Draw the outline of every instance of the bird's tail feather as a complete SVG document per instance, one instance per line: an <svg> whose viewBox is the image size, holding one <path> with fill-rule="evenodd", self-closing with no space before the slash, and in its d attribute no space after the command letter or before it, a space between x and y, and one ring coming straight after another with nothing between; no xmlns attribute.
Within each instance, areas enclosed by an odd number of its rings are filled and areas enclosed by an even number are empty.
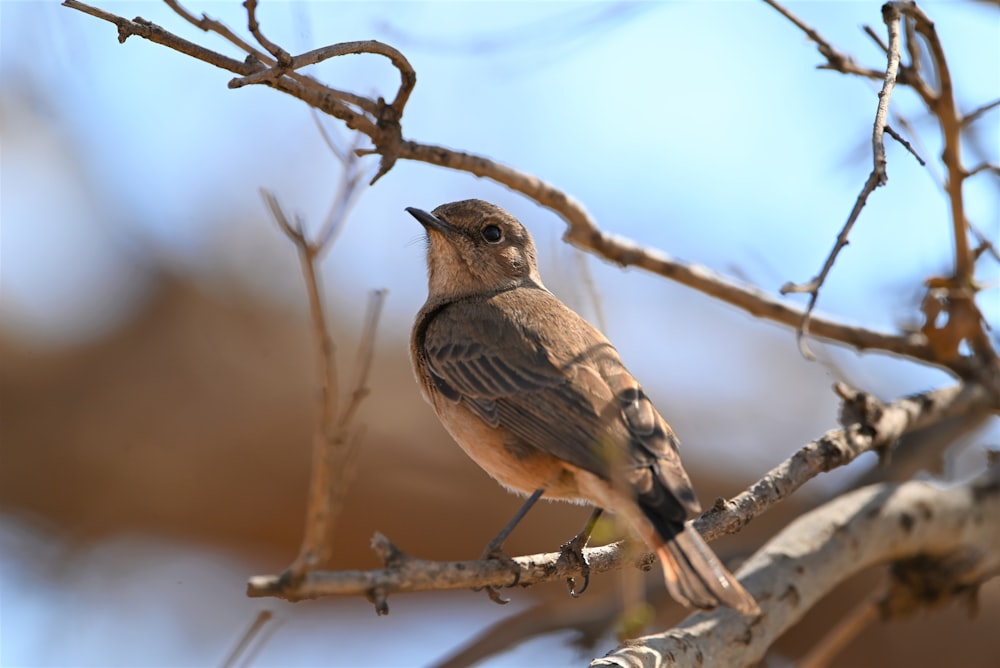
<svg viewBox="0 0 1000 668"><path fill-rule="evenodd" d="M673 597L681 603L700 608L713 608L721 604L728 606L743 614L754 615L761 612L755 600L723 565L694 528L686 526L655 550L662 565L667 587Z"/></svg>

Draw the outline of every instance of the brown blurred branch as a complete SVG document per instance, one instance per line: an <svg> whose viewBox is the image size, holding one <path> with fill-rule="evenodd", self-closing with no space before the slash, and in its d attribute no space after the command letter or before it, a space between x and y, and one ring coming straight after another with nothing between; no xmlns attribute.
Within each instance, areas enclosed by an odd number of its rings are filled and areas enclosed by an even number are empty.
<svg viewBox="0 0 1000 668"><path fill-rule="evenodd" d="M837 391L843 400L841 419L843 426L804 446L746 490L727 502L720 500L693 523L695 527L708 541L737 532L754 518L794 492L806 482L823 472L845 465L867 451L886 452L902 435L942 420L967 414L1000 411L1000 395L974 384L965 384L926 392L883 404L870 395L838 384ZM382 569L362 571L313 572L306 575L294 591L285 589L281 578L274 576L257 576L248 581L247 594L252 597L277 596L291 600L336 595L366 595L374 601L379 612L386 612L389 593L508 585L512 580L509 566L497 560L462 562L438 562L419 559L402 553L386 538L377 535L372 544L387 566ZM526 586L580 575L579 567L558 562L559 553L543 553L515 558L521 569L519 585ZM647 569L653 558L650 554L639 558L629 557L621 542L584 551L592 573L619 569L631 562Z"/></svg>
<svg viewBox="0 0 1000 668"><path fill-rule="evenodd" d="M982 583L1000 572L1000 465L995 464L973 481L947 489L923 482L877 485L848 493L795 520L753 556L736 573L751 594L761 603L765 613L752 619L722 608L706 613L695 613L667 632L636 639L591 663L594 667L729 666L751 666L761 661L771 644L832 589L860 571L874 565L920 558L924 576L934 581L935 601L974 590ZM920 583L911 583L910 588L920 588ZM912 602L929 600L918 596Z"/></svg>
<svg viewBox="0 0 1000 668"><path fill-rule="evenodd" d="M313 440L313 454L304 539L297 558L281 577L283 586L294 587L306 572L327 565L331 555L335 520L340 511L353 469L353 463L362 431L353 424L360 402L368 395L367 380L374 349L373 341L385 295L385 290L372 292L356 358L356 370L346 406L339 410L340 397L335 345L330 334L324 309L318 258L326 251L332 238L330 234L323 234L318 242L308 240L301 218L289 219L272 193L262 189L262 195L278 225L298 250L301 269L307 290L317 350L320 416Z"/></svg>
<svg viewBox="0 0 1000 668"><path fill-rule="evenodd" d="M848 646L864 631L879 621L879 602L886 594L878 593L865 598L835 624L820 641L805 655L797 662L798 668L824 668L830 664L836 656Z"/></svg>

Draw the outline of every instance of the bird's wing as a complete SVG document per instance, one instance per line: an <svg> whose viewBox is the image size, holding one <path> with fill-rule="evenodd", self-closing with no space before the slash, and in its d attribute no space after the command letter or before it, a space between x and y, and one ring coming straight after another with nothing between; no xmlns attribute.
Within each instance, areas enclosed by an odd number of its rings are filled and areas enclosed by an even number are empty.
<svg viewBox="0 0 1000 668"><path fill-rule="evenodd" d="M488 424L503 427L526 443L566 462L609 480L621 476L642 496L681 521L698 507L687 475L681 467L674 434L622 364L613 346L599 333L548 293L538 290L516 290L488 299L466 301L441 309L427 327L424 343L430 373L442 396L462 402ZM539 320L537 313L558 313L559 327Z"/></svg>

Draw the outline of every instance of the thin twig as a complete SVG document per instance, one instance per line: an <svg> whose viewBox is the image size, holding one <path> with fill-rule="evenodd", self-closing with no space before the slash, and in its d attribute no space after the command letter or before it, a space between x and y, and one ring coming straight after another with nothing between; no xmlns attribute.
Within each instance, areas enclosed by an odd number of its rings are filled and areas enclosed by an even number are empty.
<svg viewBox="0 0 1000 668"><path fill-rule="evenodd" d="M211 18L203 13L199 19L176 0L164 0L165 4L181 17L196 27L206 32L214 32L244 51L248 54L252 55L262 62L269 65L273 62L268 55L257 49L234 32L227 26L221 22Z"/></svg>
<svg viewBox="0 0 1000 668"><path fill-rule="evenodd" d="M360 186L368 173L356 153L362 137L361 133L354 133L353 144L346 150L334 148L332 137L324 135L335 154L341 161L342 165L337 189L329 210L317 236L317 243L320 248L320 259L335 241L352 209L358 200L361 192Z"/></svg>
<svg viewBox="0 0 1000 668"><path fill-rule="evenodd" d="M826 65L821 65L819 69L829 69L845 74L852 74L876 80L882 80L885 76L884 71L868 68L858 65L850 55L845 54L838 50L816 30L810 26L792 12L775 0L764 0L764 2L773 8L797 27L816 45L818 50L827 60ZM901 83L909 83L904 72L898 81ZM881 44L881 40L875 40ZM883 50L888 51L887 47Z"/></svg>
<svg viewBox="0 0 1000 668"><path fill-rule="evenodd" d="M984 162L983 162L968 170L966 178L973 176L982 172L989 172L1000 177L1000 166Z"/></svg>
<svg viewBox="0 0 1000 668"><path fill-rule="evenodd" d="M889 48L879 34L875 32L873 28L867 24L863 26L863 30L881 49L884 55L888 56Z"/></svg>
<svg viewBox="0 0 1000 668"><path fill-rule="evenodd" d="M317 351L320 419L313 440L311 473L304 535L299 555L287 572L286 579L294 581L310 570L326 564L329 560L332 548L333 521L336 509L331 507L331 495L335 493L335 445L344 439L342 426L336 420L339 396L335 346L327 325L318 266L316 262L317 248L307 240L300 218L291 222L272 193L262 188L261 193L276 222L294 244L298 252L301 270L307 291Z"/></svg>
<svg viewBox="0 0 1000 668"><path fill-rule="evenodd" d="M989 103L982 105L966 115L962 118L962 125L967 127L991 110L1000 107L1000 98Z"/></svg>
<svg viewBox="0 0 1000 668"><path fill-rule="evenodd" d="M819 293L840 252L848 243L848 237L869 197L877 188L886 184L888 180L884 135L888 117L888 109L900 64L900 14L894 3L883 5L883 18L888 30L889 39L888 50L888 61L874 121L872 139L873 168L863 187L847 220L840 232L818 275L805 284L787 283L780 288L781 294L798 293L809 293L809 300L797 332L799 345L803 355L809 359L815 359L806 342L810 329L810 317L818 299Z"/></svg>
<svg viewBox="0 0 1000 668"><path fill-rule="evenodd" d="M338 420L338 424L343 428L350 426L361 404L370 391L367 385L375 350L376 333L387 293L385 289L371 291L365 315L357 352L355 356L356 363L348 402Z"/></svg>
<svg viewBox="0 0 1000 668"><path fill-rule="evenodd" d="M918 162L922 166L926 166L926 162L916 151L909 142L896 132L890 125L886 124L884 129L887 135L888 134L905 148Z"/></svg>
<svg viewBox="0 0 1000 668"><path fill-rule="evenodd" d="M242 38L222 22L203 13L199 19L176 0L163 0L167 5L182 18L203 31L216 33L267 67L273 67L276 62L269 54L258 49ZM376 110L376 105L367 98L344 91L327 87L331 94L338 99L353 105L366 112L373 114ZM289 71L286 75L305 85L311 83L319 85L317 81L311 77L294 71Z"/></svg>
<svg viewBox="0 0 1000 668"><path fill-rule="evenodd" d="M842 617L807 654L800 658L795 664L800 668L825 668L853 641L864 631L871 627L879 618L879 599L885 594L880 592L864 599L854 608Z"/></svg>
<svg viewBox="0 0 1000 668"><path fill-rule="evenodd" d="M246 10L248 19L248 29L261 46L271 54L277 62L278 67L283 68L288 68L291 63L291 57L289 53L279 46L266 38L263 34L256 16L257 0L246 0L242 3Z"/></svg>
<svg viewBox="0 0 1000 668"><path fill-rule="evenodd" d="M234 668L242 657L244 665L254 652L249 650L256 639L256 647L261 647L265 632L274 616L270 610L263 610L257 614L247 629L222 663L223 668Z"/></svg>

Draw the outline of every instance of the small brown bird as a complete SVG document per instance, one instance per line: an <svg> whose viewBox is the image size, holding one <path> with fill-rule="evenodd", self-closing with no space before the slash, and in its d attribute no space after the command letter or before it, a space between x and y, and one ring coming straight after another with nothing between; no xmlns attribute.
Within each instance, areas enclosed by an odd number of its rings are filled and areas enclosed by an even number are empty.
<svg viewBox="0 0 1000 668"><path fill-rule="evenodd" d="M505 210L484 201L468 200L442 205L430 213L414 208L407 209L426 229L428 240L429 296L416 319L411 338L412 363L422 391L448 432L477 464L508 489L521 494L588 503L617 513L658 553L669 593L680 603L705 609L724 604L748 615L760 612L757 604L686 521L701 510L679 458L677 437L623 364L615 348L601 333L545 289L537 270L535 244L525 227Z"/></svg>

